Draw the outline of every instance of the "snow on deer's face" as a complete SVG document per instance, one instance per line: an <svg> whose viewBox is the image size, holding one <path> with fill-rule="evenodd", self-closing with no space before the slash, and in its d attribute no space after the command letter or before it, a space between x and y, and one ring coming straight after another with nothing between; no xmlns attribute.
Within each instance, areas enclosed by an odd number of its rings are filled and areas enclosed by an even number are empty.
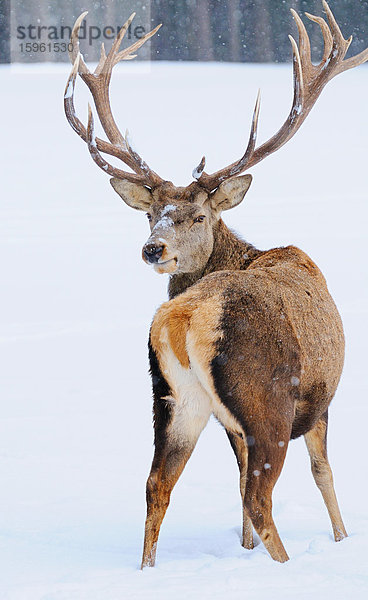
<svg viewBox="0 0 368 600"><path fill-rule="evenodd" d="M166 182L152 191L143 186L122 180L111 179L112 186L128 205L135 209L145 211L150 222L151 234L142 249L143 260L149 265L153 265L156 272L160 273L195 273L204 269L212 253L214 241L213 229L223 210L227 210L240 203L249 187L252 178L249 174L241 177L232 178L224 182L212 193L205 191L200 185L195 182L184 188L175 186L170 182Z"/></svg>
<svg viewBox="0 0 368 600"><path fill-rule="evenodd" d="M142 256L145 263L153 265L156 272L161 273L193 273L204 267L212 253L213 245L213 227L214 221L207 194L202 192L204 202L199 201L189 202L182 202L163 204L159 202L154 202L147 213L151 229L151 234L143 248Z"/></svg>

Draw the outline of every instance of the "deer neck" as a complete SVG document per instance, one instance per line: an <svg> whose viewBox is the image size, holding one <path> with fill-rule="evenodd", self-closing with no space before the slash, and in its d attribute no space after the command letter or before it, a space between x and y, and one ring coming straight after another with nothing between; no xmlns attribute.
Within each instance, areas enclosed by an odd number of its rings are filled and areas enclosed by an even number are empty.
<svg viewBox="0 0 368 600"><path fill-rule="evenodd" d="M220 218L214 229L214 243L211 255L205 266L197 272L191 273L173 274L170 278L168 289L169 297L171 299L184 291L206 275L215 271L230 270L243 270L247 269L251 262L263 252L258 250L252 245L241 239L228 228Z"/></svg>

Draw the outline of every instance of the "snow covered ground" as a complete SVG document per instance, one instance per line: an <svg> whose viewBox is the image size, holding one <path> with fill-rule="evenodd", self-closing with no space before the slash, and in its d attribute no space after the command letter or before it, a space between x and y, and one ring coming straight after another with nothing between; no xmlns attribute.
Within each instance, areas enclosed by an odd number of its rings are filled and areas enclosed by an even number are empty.
<svg viewBox="0 0 368 600"><path fill-rule="evenodd" d="M328 515L311 475L303 439L292 443L274 495L274 517L291 560L285 564L274 563L260 543L252 552L239 546L241 513L236 462L223 431L216 422L210 422L172 496L159 541L157 568L139 571L145 512L145 483L152 456L151 396L146 353L147 332L154 310L166 297L166 281L142 263L139 252L149 233L145 216L129 209L110 188L108 177L94 165L83 142L70 130L63 115L62 98L68 68L50 65L39 67L4 67L0 69L2 126L0 332L1 399L0 426L0 600L90 600L232 598L366 599L368 591L367 556L368 545L366 432L367 428L367 235L368 67L345 73L331 82L299 133L288 145L253 169L254 181L244 204L225 215L225 221L261 249L293 243L307 251L323 270L343 318L347 340L346 370L330 412L329 453L341 509L350 537L338 544L333 543ZM122 130L128 126L137 147L154 170L178 184L189 184L191 172L205 152L209 172L239 158L247 139L251 114L258 87L263 89L259 141L271 136L285 118L291 99L291 66L180 64L126 65L118 66L111 85L114 111ZM86 118L86 94L79 81L77 94L79 113Z"/></svg>

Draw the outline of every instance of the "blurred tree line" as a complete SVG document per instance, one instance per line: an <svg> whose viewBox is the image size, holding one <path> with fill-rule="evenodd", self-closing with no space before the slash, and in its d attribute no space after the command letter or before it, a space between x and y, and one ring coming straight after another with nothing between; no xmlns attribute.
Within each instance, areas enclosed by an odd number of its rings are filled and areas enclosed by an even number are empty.
<svg viewBox="0 0 368 600"><path fill-rule="evenodd" d="M152 42L152 58L171 60L205 60L251 62L284 62L291 60L291 50L288 34L298 35L289 8L293 8L301 15L305 12L324 16L321 0L153 0L151 4L151 17L154 23L163 22L164 26ZM353 34L351 53L360 52L368 46L368 0L330 0L329 4L346 38ZM322 55L323 42L319 27L304 17L304 22L311 40L312 56L316 59Z"/></svg>
<svg viewBox="0 0 368 600"><path fill-rule="evenodd" d="M134 1L120 0L41 0L0 0L0 48L1 62L10 62L9 40L13 33L9 27L10 16L15 14L19 22L21 14L25 23L51 23L62 22L71 25L80 12L87 8L101 26L106 23L118 25L125 20L132 6L137 10L137 19L145 12L145 24L154 26L162 21L163 26L158 34L152 39L150 49L142 50L139 55L140 59L169 60L264 62L282 62L291 60L291 51L288 33L296 35L296 28L289 9L294 7L301 15L305 11L318 15L324 15L321 0L138 0ZM356 53L368 46L368 0L330 0L330 5L345 37L353 33L353 42L349 53ZM303 18L311 40L313 59L318 60L322 51L322 37L318 26ZM98 58L94 54L99 46L98 41L88 53L90 60ZM65 54L51 58L53 60L68 60ZM51 59L39 54L35 60Z"/></svg>

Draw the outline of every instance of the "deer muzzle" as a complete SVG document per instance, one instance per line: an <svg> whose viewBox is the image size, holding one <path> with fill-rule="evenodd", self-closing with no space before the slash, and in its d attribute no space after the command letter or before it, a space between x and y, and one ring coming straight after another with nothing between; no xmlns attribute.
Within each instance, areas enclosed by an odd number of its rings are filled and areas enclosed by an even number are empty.
<svg viewBox="0 0 368 600"><path fill-rule="evenodd" d="M152 264L157 263L162 256L165 248L165 245L159 242L158 243L152 242L147 242L143 248L143 258L147 263Z"/></svg>

